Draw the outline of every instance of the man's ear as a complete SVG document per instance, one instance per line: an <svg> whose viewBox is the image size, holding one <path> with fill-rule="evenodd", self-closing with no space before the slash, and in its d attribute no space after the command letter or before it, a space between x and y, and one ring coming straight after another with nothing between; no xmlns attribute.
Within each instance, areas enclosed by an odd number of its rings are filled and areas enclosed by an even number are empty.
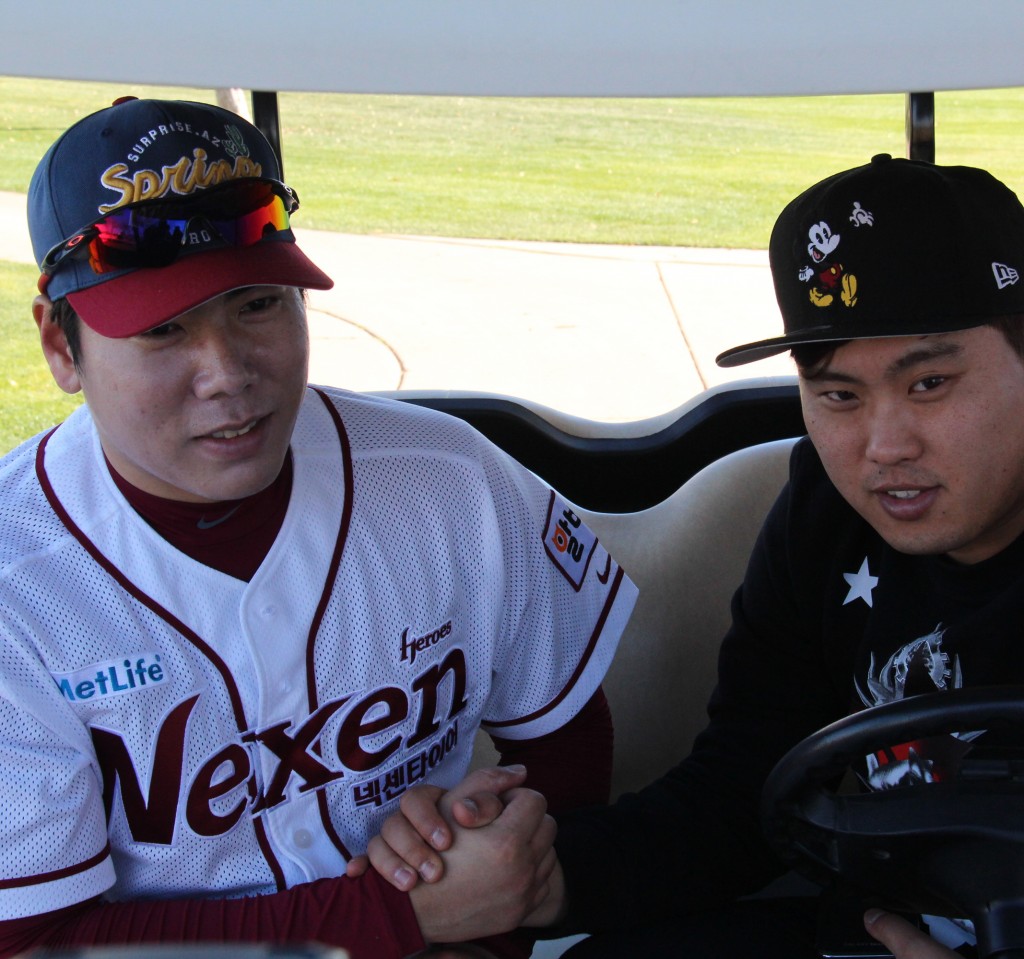
<svg viewBox="0 0 1024 959"><path fill-rule="evenodd" d="M39 295L34 299L32 307L33 317L38 327L42 351L56 384L66 393L73 394L82 390L79 374L76 368L64 333L53 319L52 312L52 302L44 295Z"/></svg>

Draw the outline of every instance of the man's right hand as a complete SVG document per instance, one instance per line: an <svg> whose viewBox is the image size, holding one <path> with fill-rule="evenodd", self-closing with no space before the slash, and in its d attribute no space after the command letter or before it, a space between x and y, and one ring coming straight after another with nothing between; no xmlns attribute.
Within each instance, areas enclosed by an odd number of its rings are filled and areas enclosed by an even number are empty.
<svg viewBox="0 0 1024 959"><path fill-rule="evenodd" d="M364 873L370 865L400 891L410 891L419 881L438 882L444 874L444 864L440 854L452 846L452 824L469 829L487 826L496 820L505 807L504 795L525 783L526 771L522 766L480 768L469 774L458 786L447 792L436 786L417 786L403 794L398 811L386 820L379 835L370 840L366 856L355 857L348 865L347 875L354 878Z"/></svg>
<svg viewBox="0 0 1024 959"><path fill-rule="evenodd" d="M553 819L546 814L546 802L541 794L520 787L501 794L503 807L487 824L482 822L493 810L489 799L485 815L471 829L457 823L450 812L454 800L444 796L440 806L453 839L443 854L443 880L416 884L409 894L424 938L429 942L459 942L506 932L519 926L528 917L539 923L555 918L559 910L562 894L561 872L552 846L556 831Z"/></svg>

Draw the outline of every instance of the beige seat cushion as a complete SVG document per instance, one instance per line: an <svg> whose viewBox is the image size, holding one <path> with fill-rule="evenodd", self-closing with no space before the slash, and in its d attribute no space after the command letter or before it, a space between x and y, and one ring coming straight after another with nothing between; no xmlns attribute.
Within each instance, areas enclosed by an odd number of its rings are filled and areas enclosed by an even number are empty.
<svg viewBox="0 0 1024 959"><path fill-rule="evenodd" d="M583 513L586 521L639 587L639 599L604 684L611 705L615 726L614 795L641 787L684 757L706 720L705 706L715 682L719 644L730 622L730 601L743 576L750 552L766 514L787 479L789 454L795 440L783 440L737 451L709 465L660 504L632 515Z"/></svg>
<svg viewBox="0 0 1024 959"><path fill-rule="evenodd" d="M730 598L741 581L752 545L768 510L787 479L789 453L795 440L782 440L736 451L709 465L660 504L636 513L616 514L577 510L639 587L639 599L604 684L612 709L615 727L613 795L641 787L688 754L694 735L704 726L706 703L715 681L718 647L728 625ZM495 755L486 737L479 737L475 764L493 762Z"/></svg>

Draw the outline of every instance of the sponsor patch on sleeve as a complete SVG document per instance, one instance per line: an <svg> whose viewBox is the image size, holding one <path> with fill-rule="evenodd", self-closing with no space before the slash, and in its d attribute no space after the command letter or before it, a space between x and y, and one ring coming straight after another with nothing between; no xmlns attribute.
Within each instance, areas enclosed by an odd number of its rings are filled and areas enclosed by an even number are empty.
<svg viewBox="0 0 1024 959"><path fill-rule="evenodd" d="M71 673L52 673L53 678L68 702L103 699L124 693L146 689L161 685L169 680L159 653L151 651L140 653L130 653L125 657L92 664Z"/></svg>
<svg viewBox="0 0 1024 959"><path fill-rule="evenodd" d="M561 497L552 491L546 525L543 536L545 549L551 559L576 590L580 589L598 541L596 537Z"/></svg>

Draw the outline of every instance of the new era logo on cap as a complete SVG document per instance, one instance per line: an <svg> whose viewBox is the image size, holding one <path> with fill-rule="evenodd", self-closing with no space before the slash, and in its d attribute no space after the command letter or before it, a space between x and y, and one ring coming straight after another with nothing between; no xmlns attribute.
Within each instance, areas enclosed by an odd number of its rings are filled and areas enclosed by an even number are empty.
<svg viewBox="0 0 1024 959"><path fill-rule="evenodd" d="M1006 287L1017 283L1019 279L1019 274L1017 270L1003 263L993 262L992 269L996 280L997 288L1001 290Z"/></svg>

